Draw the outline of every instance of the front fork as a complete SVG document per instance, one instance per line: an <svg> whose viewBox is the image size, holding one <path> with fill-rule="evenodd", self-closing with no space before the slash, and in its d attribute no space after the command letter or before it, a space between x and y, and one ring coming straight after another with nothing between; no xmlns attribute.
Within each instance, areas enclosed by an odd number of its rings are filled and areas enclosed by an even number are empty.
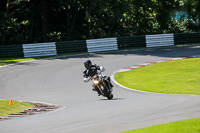
<svg viewBox="0 0 200 133"><path fill-rule="evenodd" d="M103 90L104 89L105 89L106 86L106 92L107 91L109 91L109 93L113 90L109 89L110 88L112 87L106 85L104 81L102 83L104 88L103 88L102 90L101 86L100 85L96 85L99 90L103 96L104 94ZM109 88L107 88L108 86Z"/></svg>
<svg viewBox="0 0 200 133"><path fill-rule="evenodd" d="M104 95L104 94L100 86L101 85L96 85L96 86L102 95Z"/></svg>

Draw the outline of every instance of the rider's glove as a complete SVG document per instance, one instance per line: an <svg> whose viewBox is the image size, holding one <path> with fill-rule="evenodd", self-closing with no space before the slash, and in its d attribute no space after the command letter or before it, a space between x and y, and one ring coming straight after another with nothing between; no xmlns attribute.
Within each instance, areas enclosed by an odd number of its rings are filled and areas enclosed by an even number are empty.
<svg viewBox="0 0 200 133"><path fill-rule="evenodd" d="M88 82L89 80L89 78L84 78L84 82Z"/></svg>

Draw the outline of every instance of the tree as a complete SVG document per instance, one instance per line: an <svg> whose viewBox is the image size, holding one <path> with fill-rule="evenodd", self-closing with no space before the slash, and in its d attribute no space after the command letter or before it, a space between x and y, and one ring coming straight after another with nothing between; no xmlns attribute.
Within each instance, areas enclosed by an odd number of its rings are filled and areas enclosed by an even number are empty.
<svg viewBox="0 0 200 133"><path fill-rule="evenodd" d="M0 45L15 44L22 43L22 42L19 38L18 40L19 35L18 32L19 34L20 25L17 20L17 18L13 17L13 15L15 11L13 8L13 7L21 2L20 0L2 0L0 4L1 5L0 14L0 37L1 43Z"/></svg>
<svg viewBox="0 0 200 133"><path fill-rule="evenodd" d="M0 40L1 45L5 45L5 41L6 35L8 31L7 27L8 23L9 16L8 12L9 14L9 0L2 0L0 4L0 19L1 17L0 22L0 38L1 42Z"/></svg>
<svg viewBox="0 0 200 133"><path fill-rule="evenodd" d="M200 21L200 1L198 0L186 0L185 5L188 11L189 17L190 17L195 21L196 21L200 22L199 19Z"/></svg>
<svg viewBox="0 0 200 133"><path fill-rule="evenodd" d="M109 0L105 1L97 0L98 1L89 0L86 7L86 22L88 29L87 38L98 38L109 37L120 36L120 34L123 34L122 29L123 31L123 26L121 22L121 20L124 16L123 17L124 12L127 12L129 6L127 1L125 0Z"/></svg>
<svg viewBox="0 0 200 133"><path fill-rule="evenodd" d="M171 19L171 12L178 7L181 2L188 10L190 17L197 22L199 22L200 15L199 14L200 4L199 0L123 0L59 0L37 0L1 0L0 7L0 37L1 45L13 44L32 43L54 41L59 41L76 40L100 38L124 36L144 35L148 34L163 33L184 31L184 29L188 29L188 31L196 31L195 28L188 24L184 21L180 22L176 20Z"/></svg>
<svg viewBox="0 0 200 133"><path fill-rule="evenodd" d="M41 12L42 24L43 38L43 42L47 41L47 21L46 10L47 12L46 5L46 0L40 0L40 6L41 4L40 8Z"/></svg>
<svg viewBox="0 0 200 133"><path fill-rule="evenodd" d="M159 27L160 32L164 31L165 33L165 29L167 32L169 21L170 23L171 17L171 13L178 5L179 4L178 1L174 0L169 0L165 1L161 0L154 0L155 5L156 9L155 7L156 18L160 26Z"/></svg>

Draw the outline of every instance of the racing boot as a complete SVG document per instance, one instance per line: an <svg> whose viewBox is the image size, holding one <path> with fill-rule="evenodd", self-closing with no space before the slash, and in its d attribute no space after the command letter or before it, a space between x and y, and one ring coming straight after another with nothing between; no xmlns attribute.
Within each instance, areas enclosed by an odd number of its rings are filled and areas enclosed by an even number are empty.
<svg viewBox="0 0 200 133"><path fill-rule="evenodd" d="M95 86L93 86L92 90L97 92L99 97L101 94L100 90L99 92L98 89L95 88Z"/></svg>

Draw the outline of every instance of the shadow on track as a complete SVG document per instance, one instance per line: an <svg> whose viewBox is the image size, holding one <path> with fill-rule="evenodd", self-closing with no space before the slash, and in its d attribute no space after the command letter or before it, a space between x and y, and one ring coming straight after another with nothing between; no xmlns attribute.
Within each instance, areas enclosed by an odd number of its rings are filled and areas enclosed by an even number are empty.
<svg viewBox="0 0 200 133"><path fill-rule="evenodd" d="M191 56L195 55L199 55L200 53L200 44L196 45L186 46L179 46L163 47L149 48L135 49L131 49L115 51L98 52L92 53L88 53L75 55L57 56L59 57L50 58L50 60L57 59L64 59L64 60L72 58L87 58L98 57L102 57L103 59L103 55L137 55L148 56L146 55L161 57L174 57L172 58L180 57Z"/></svg>
<svg viewBox="0 0 200 133"><path fill-rule="evenodd" d="M102 101L108 100L107 101L120 100L125 100L127 98L118 98L108 99L104 98L106 99L98 99Z"/></svg>

